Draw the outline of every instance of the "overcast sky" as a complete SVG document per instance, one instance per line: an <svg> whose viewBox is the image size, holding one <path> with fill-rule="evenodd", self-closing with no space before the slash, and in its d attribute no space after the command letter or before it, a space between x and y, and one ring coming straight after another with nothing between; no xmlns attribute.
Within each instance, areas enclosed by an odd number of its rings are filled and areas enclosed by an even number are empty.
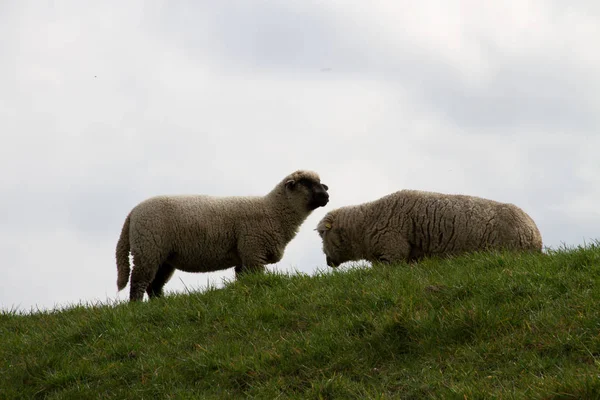
<svg viewBox="0 0 600 400"><path fill-rule="evenodd" d="M278 264L269 269L310 273L326 267L315 225L326 212L340 206L372 200L404 188L470 194L517 204L532 216L540 228L545 247L575 246L600 236L600 1L506 0L502 2L455 1L290 1L14 1L0 2L0 244L3 256L0 284L0 309L28 310L128 298L129 286L117 295L114 250L125 216L140 200L159 194L263 195L294 169L315 169L330 188L331 202L310 215ZM166 290L198 289L234 276L231 270L212 274L175 273Z"/></svg>

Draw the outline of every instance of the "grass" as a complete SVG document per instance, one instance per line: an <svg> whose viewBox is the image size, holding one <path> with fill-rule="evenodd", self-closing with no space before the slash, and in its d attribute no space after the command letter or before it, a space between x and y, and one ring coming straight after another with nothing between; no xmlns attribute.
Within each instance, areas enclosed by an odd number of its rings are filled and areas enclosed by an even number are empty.
<svg viewBox="0 0 600 400"><path fill-rule="evenodd" d="M600 241L584 247L559 249L543 255L521 255L506 253L479 253L451 259L430 259L415 265L377 266L337 272L323 272L315 276L271 274L247 276L222 288L199 293L170 295L156 301L132 304L77 306L61 311L36 312L24 316L7 310L0 314L0 399L34 398L65 399L221 398L420 399L434 398L455 399L592 399L600 397Z"/></svg>

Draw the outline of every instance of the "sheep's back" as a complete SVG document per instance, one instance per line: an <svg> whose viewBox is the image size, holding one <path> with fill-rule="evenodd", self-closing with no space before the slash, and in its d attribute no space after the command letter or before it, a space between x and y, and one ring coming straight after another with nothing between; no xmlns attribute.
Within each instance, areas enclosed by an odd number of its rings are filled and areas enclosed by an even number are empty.
<svg viewBox="0 0 600 400"><path fill-rule="evenodd" d="M473 196L443 194L439 193L404 190L387 196L371 205L381 213L376 219L383 225L392 224L402 234L417 253L428 254L445 254L496 248L541 248L541 237L532 219L521 209L513 205Z"/></svg>
<svg viewBox="0 0 600 400"><path fill-rule="evenodd" d="M173 257L172 261L184 270L196 268L194 266L186 267L187 263L201 264L208 270L223 268L223 264L230 264L238 262L236 248L238 233L255 224L265 216L263 204L260 197L218 197L198 195L188 196L157 196L140 203L132 212L132 229L145 235L142 241L152 240L156 247L161 247Z"/></svg>

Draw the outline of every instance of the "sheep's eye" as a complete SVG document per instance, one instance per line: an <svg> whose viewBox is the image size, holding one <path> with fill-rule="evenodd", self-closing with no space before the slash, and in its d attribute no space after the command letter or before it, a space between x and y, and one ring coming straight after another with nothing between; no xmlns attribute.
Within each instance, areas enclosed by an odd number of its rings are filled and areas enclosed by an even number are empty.
<svg viewBox="0 0 600 400"><path fill-rule="evenodd" d="M301 180L297 183L301 184L308 189L312 191L317 190L320 184L321 183L306 179L302 179L304 180ZM320 185L326 188L324 189L327 190L327 187L323 185Z"/></svg>

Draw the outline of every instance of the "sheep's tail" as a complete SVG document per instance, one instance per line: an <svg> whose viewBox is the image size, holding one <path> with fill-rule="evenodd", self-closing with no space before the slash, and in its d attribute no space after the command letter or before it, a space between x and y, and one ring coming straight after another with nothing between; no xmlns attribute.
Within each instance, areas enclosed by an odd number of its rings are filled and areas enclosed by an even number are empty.
<svg viewBox="0 0 600 400"><path fill-rule="evenodd" d="M119 291L125 288L128 282L130 273L130 269L129 254L130 250L129 233L130 220L131 214L129 214L124 223L116 249L116 259L118 275L117 283L117 287Z"/></svg>

